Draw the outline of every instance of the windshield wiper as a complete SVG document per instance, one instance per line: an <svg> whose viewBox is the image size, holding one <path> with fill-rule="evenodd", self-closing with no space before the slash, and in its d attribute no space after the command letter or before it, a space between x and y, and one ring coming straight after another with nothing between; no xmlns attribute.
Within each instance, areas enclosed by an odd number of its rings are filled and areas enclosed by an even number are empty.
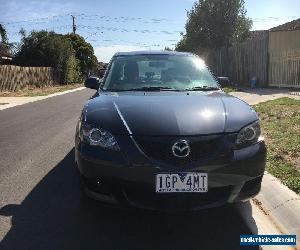
<svg viewBox="0 0 300 250"><path fill-rule="evenodd" d="M107 91L114 91L118 92L119 91L162 91L166 90L177 91L179 90L169 87L164 87L156 86L153 86L149 87L144 87L138 88L122 89L110 89L112 90L107 89Z"/></svg>
<svg viewBox="0 0 300 250"><path fill-rule="evenodd" d="M217 87L205 86L195 86L197 87L188 88L184 90L193 91L208 91L219 90L221 89Z"/></svg>

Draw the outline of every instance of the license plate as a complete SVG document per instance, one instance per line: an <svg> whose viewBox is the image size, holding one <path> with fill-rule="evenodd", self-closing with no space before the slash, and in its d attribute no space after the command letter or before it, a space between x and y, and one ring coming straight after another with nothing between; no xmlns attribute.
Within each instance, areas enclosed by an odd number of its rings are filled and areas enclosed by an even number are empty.
<svg viewBox="0 0 300 250"><path fill-rule="evenodd" d="M159 193L165 193L186 192L207 192L208 190L208 177L207 173L186 172L188 173L161 173L156 175L156 192Z"/></svg>

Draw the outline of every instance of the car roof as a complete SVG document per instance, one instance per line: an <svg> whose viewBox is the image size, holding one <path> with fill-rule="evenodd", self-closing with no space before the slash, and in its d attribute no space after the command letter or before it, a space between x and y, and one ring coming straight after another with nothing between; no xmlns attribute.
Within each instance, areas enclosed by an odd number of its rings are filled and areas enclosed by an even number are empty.
<svg viewBox="0 0 300 250"><path fill-rule="evenodd" d="M191 53L186 52L168 51L158 51L150 50L148 51L140 51L122 52L118 52L114 54L114 57L119 56L125 56L142 55L174 55L189 56L193 56L193 54Z"/></svg>

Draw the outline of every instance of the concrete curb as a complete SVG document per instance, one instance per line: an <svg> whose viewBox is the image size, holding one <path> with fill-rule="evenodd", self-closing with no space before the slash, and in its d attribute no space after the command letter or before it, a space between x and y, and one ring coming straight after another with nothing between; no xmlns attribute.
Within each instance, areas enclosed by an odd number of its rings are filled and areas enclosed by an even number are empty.
<svg viewBox="0 0 300 250"><path fill-rule="evenodd" d="M2 110L24 104L37 101L42 100L56 96L62 95L73 92L85 89L85 87L81 87L69 90L68 90L61 92L59 92L44 96L28 97L0 97L0 103L6 103L8 104L0 105L0 110Z"/></svg>
<svg viewBox="0 0 300 250"><path fill-rule="evenodd" d="M297 235L297 244L295 249L300 249L300 196L281 183L279 180L267 172L266 172L263 179L261 191L252 201L263 210L271 219L283 234L290 234Z"/></svg>
<svg viewBox="0 0 300 250"><path fill-rule="evenodd" d="M257 202L253 199L248 202L236 203L236 207L238 211L249 228L254 235L266 235L270 234L274 235L278 235L282 234L282 232L277 226L271 218L263 211L259 205L256 205ZM295 247L291 246L287 246L265 245L261 245L259 249L262 250L295 250Z"/></svg>
<svg viewBox="0 0 300 250"><path fill-rule="evenodd" d="M266 172L263 179L261 191L252 201L251 206L257 211L261 210L273 223L281 234L294 234L297 238L297 245L294 249L300 249L300 196L281 183L277 178ZM284 97L293 98L299 100L300 98L299 92L295 92L279 89L251 89L247 88L245 92L241 91L235 92L231 92L230 94L245 101L251 105L254 105L259 103ZM267 232L264 234L271 234L274 232L270 230L271 226L263 229L260 231ZM251 226L250 219L247 223ZM263 249L268 249L268 247L263 247ZM253 231L254 234L258 232ZM255 205L258 208L254 208Z"/></svg>

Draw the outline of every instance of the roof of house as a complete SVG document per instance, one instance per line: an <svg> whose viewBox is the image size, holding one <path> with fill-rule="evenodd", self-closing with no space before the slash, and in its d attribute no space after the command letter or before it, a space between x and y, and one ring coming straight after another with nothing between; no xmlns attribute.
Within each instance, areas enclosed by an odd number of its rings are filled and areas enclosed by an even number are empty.
<svg viewBox="0 0 300 250"><path fill-rule="evenodd" d="M4 44L0 42L0 56L3 57L7 57L11 58L12 56L9 52L8 50L7 52L7 46Z"/></svg>
<svg viewBox="0 0 300 250"><path fill-rule="evenodd" d="M290 22L285 23L281 25L271 28L269 31L287 31L300 30L300 18L295 20L294 20Z"/></svg>
<svg viewBox="0 0 300 250"><path fill-rule="evenodd" d="M12 55L8 53L4 52L1 52L0 50L0 57L3 57L12 58Z"/></svg>

